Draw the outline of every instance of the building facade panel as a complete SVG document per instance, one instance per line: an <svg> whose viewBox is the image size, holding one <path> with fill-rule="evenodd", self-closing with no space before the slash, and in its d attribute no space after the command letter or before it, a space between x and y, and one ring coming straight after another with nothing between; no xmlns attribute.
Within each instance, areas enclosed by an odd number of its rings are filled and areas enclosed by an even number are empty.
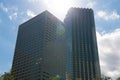
<svg viewBox="0 0 120 80"><path fill-rule="evenodd" d="M65 42L66 44L65 35L65 31L64 24L50 13L47 11L44 12L23 24L19 27L18 35L16 45L14 57L12 68L13 74L15 78L15 80L51 80L54 78L60 78L60 80L65 80L66 72L66 51L66 47Z"/></svg>
<svg viewBox="0 0 120 80"><path fill-rule="evenodd" d="M96 79L98 80L98 77L100 80L100 69L98 53L96 38L95 25L94 21L94 17L93 10L91 9L75 8L71 8L68 12L68 13L65 19L65 23L67 36L67 45L69 45L67 53L68 56L66 57L71 61L67 61L71 63L69 63L68 67L71 66L70 69L72 69L66 72L70 73L72 79L74 80L78 79L79 80L91 80ZM71 65L72 63L72 67ZM71 47L73 48L70 48ZM69 52L70 51L72 52Z"/></svg>

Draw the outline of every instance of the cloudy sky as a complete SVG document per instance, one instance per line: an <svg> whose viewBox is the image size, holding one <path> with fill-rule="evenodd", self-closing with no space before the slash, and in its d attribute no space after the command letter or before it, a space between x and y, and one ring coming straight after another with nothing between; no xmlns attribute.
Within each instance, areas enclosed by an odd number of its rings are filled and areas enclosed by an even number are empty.
<svg viewBox="0 0 120 80"><path fill-rule="evenodd" d="M114 79L119 76L120 76L120 4L119 6L120 1L118 0L0 0L0 73L8 72L10 70L12 63L16 39L18 28L19 25L24 22L35 16L45 10L48 10L53 14L63 21L64 18L67 12L67 10L71 7L93 8L95 16L96 29L98 44L100 61L101 69L102 74L112 77Z"/></svg>

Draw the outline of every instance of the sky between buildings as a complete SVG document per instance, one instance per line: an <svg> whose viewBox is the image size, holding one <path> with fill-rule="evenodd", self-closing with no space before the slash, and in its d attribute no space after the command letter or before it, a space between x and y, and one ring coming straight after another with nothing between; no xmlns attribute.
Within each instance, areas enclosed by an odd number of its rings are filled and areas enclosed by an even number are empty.
<svg viewBox="0 0 120 80"><path fill-rule="evenodd" d="M39 14L45 10L47 10L49 11L61 20L63 21L67 12L70 7L91 8L94 10L95 20L96 25L96 29L98 44L99 53L101 69L102 74L112 77L114 79L118 77L120 77L120 36L120 1L118 0L0 0L0 73L8 72L10 70L12 63L14 52L16 41L17 36L18 26L22 23Z"/></svg>

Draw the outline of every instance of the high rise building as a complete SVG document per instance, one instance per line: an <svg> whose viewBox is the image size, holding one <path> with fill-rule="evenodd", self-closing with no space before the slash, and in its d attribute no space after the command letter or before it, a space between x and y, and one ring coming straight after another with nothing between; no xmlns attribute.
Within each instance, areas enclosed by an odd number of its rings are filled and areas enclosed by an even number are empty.
<svg viewBox="0 0 120 80"><path fill-rule="evenodd" d="M67 75L73 80L99 80L101 75L100 70L99 60L98 53L97 45L96 34L94 18L93 10L92 9L76 8L71 8L68 12L64 21L66 27L67 45Z"/></svg>
<svg viewBox="0 0 120 80"><path fill-rule="evenodd" d="M15 80L57 80L55 79L65 80L66 76L66 44L65 31L64 24L54 16L50 13L48 11L44 11L44 12L28 21L20 25L19 28L16 45L13 62L12 69L12 73L14 76Z"/></svg>

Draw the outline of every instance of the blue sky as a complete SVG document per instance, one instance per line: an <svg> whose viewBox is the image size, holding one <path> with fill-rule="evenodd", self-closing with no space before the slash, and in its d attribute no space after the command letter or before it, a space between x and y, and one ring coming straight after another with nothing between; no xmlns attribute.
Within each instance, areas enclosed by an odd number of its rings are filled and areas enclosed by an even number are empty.
<svg viewBox="0 0 120 80"><path fill-rule="evenodd" d="M96 29L98 44L100 59L101 70L102 74L112 77L114 79L119 76L120 76L120 67L119 69L120 63L120 49L119 51L120 45L120 9L119 0L0 0L0 73L8 72L10 70L12 63L14 52L17 34L18 28L19 25L24 22L28 20L36 15L40 14L42 11L47 10L48 10L56 16L63 21L64 18L67 12L67 10L71 7L93 8L95 16Z"/></svg>

